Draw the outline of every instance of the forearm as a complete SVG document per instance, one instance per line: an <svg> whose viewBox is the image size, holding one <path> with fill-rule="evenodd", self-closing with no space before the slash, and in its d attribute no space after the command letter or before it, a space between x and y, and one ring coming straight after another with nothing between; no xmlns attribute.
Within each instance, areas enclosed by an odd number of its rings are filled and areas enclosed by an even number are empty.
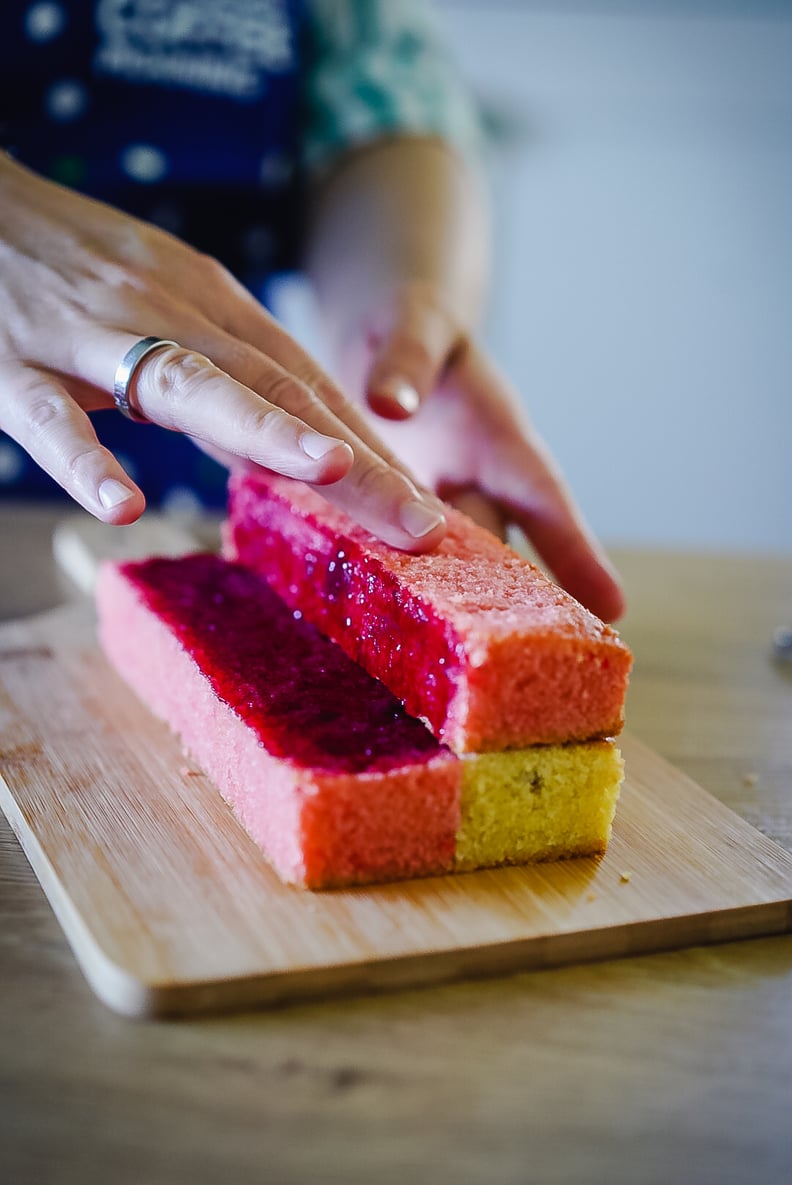
<svg viewBox="0 0 792 1185"><path fill-rule="evenodd" d="M350 154L316 191L306 257L306 269L313 282L331 338L338 344L388 295L415 286L424 287L458 324L472 330L477 323L485 297L489 268L489 219L482 180L457 151L437 140L404 137L383 141Z"/></svg>

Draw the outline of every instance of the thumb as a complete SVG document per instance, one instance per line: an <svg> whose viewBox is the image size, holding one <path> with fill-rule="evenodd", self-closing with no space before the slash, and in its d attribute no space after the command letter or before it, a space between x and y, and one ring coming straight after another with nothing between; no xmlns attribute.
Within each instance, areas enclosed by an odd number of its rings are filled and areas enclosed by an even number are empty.
<svg viewBox="0 0 792 1185"><path fill-rule="evenodd" d="M422 301L412 303L401 309L394 325L377 343L366 381L365 394L368 405L377 414L392 421L410 418L418 411L422 403L437 387L452 351L458 343L459 333L450 316L440 308Z"/></svg>

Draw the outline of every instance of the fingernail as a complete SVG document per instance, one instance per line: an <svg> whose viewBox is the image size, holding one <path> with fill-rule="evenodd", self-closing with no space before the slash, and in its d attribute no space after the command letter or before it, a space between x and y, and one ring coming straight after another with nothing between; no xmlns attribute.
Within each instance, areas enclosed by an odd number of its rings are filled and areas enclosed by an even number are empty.
<svg viewBox="0 0 792 1185"><path fill-rule="evenodd" d="M309 431L302 434L299 439L301 449L307 456L314 460L319 460L338 447L344 442L328 437L318 433Z"/></svg>
<svg viewBox="0 0 792 1185"><path fill-rule="evenodd" d="M402 505L400 509L400 516L401 522L406 531L415 538L422 538L445 521L443 513L420 501L410 501Z"/></svg>
<svg viewBox="0 0 792 1185"><path fill-rule="evenodd" d="M114 478L107 478L100 485L97 492L99 501L104 509L112 509L134 496L134 491L130 489Z"/></svg>
<svg viewBox="0 0 792 1185"><path fill-rule="evenodd" d="M416 389L406 381L397 380L392 382L387 382L378 386L376 394L397 403L406 414L413 415L420 407L420 397Z"/></svg>

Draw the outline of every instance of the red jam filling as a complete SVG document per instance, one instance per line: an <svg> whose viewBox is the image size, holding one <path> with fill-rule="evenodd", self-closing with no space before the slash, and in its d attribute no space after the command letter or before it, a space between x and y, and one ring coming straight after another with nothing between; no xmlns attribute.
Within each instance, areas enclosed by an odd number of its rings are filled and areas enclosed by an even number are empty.
<svg viewBox="0 0 792 1185"><path fill-rule="evenodd" d="M384 686L349 659L342 649L285 605L258 574L212 555L199 554L176 559L158 558L122 566L125 577L135 585L144 603L178 639L209 679L216 694L261 738L268 752L300 766L330 773L386 772L394 768L428 761L442 749L419 720L409 717L400 703Z"/></svg>
<svg viewBox="0 0 792 1185"><path fill-rule="evenodd" d="M369 667L374 666L411 712L424 716L436 733L442 733L463 667L461 657L464 649L451 628L413 594L403 588L379 562L352 539L332 534L311 516L298 516L274 497L243 489L237 492L233 518L234 542L240 561L258 568L286 603L299 608L357 662Z"/></svg>

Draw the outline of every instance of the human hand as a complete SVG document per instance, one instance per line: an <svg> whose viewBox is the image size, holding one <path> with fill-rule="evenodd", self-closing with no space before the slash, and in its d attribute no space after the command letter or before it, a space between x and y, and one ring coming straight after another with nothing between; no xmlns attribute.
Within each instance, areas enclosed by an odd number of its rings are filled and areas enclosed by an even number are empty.
<svg viewBox="0 0 792 1185"><path fill-rule="evenodd" d="M402 284L377 303L347 341L340 368L350 388L362 393L370 408L392 424L380 431L423 482L500 536L511 523L520 528L563 587L599 616L611 622L624 613L624 598L616 573L582 517L552 455L531 424L511 386L430 285Z"/></svg>
<svg viewBox="0 0 792 1185"><path fill-rule="evenodd" d="M260 466L319 485L326 496L377 535L403 550L422 551L434 547L444 535L442 507L434 496L416 487L404 465L389 453L336 386L243 287L218 264L157 229L39 178L0 154L0 259L0 425L76 500L99 519L117 524L133 522L142 512L146 499L111 453L99 444L86 412L113 406L111 393L116 366L134 343L146 335L177 341L181 346L160 349L143 359L130 384L131 403L150 421L188 434L214 455L237 465Z"/></svg>

